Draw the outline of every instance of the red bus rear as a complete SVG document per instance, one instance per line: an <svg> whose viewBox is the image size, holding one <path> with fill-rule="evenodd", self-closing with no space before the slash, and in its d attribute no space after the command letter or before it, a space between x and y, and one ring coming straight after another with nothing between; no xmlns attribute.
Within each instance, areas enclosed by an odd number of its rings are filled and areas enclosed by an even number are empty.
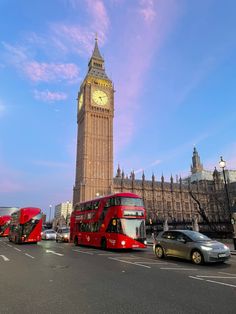
<svg viewBox="0 0 236 314"><path fill-rule="evenodd" d="M0 237L5 237L9 235L9 228L11 217L12 216L6 215L4 216L0 216Z"/></svg>
<svg viewBox="0 0 236 314"><path fill-rule="evenodd" d="M9 234L9 241L11 241L17 243L36 243L41 240L42 224L42 214L40 209L38 208L29 207L27 208L22 208L16 212L11 215L10 229Z"/></svg>
<svg viewBox="0 0 236 314"><path fill-rule="evenodd" d="M70 232L70 239L77 245L90 245L96 247L100 247L104 249L121 249L144 248L146 247L146 239L145 222L146 214L142 199L137 195L129 193L118 193L90 201L81 203L75 206L74 210L71 215Z"/></svg>

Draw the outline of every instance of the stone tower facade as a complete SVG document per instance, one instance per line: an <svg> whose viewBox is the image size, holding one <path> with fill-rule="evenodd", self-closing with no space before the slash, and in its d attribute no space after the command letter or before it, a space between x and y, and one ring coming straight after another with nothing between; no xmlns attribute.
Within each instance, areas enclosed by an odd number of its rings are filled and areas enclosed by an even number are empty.
<svg viewBox="0 0 236 314"><path fill-rule="evenodd" d="M77 145L76 174L73 195L73 204L92 199L98 196L110 194L112 190L113 174L113 128L114 106L114 90L112 82L105 73L104 60L100 53L96 38L94 50L88 65L88 72L80 87L78 94L78 105L77 122L78 126Z"/></svg>

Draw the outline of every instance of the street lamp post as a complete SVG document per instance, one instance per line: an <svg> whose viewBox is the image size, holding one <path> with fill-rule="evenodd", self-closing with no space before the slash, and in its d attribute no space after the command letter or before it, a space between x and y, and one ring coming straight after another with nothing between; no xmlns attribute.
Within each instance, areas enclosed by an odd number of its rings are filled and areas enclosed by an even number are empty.
<svg viewBox="0 0 236 314"><path fill-rule="evenodd" d="M49 210L50 208L49 213L49 223L51 220L51 213L52 205L49 205Z"/></svg>
<svg viewBox="0 0 236 314"><path fill-rule="evenodd" d="M226 193L227 203L228 208L230 216L230 220L233 225L234 232L233 233L233 239L234 249L236 249L236 239L235 226L234 224L235 222L233 217L231 208L230 203L229 191L228 190L227 182L225 173L226 161L224 161L222 155L220 158L219 165L222 170L223 174L225 190Z"/></svg>

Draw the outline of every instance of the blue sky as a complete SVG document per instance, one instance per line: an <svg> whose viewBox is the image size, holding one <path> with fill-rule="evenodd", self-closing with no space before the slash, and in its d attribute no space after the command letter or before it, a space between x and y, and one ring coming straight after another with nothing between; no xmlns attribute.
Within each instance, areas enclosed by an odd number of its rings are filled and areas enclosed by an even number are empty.
<svg viewBox="0 0 236 314"><path fill-rule="evenodd" d="M51 203L53 207L58 203L72 199L72 191L75 175L76 142L77 126L76 122L77 94L81 83L87 72L87 64L92 53L96 32L100 50L105 59L106 72L113 81L115 88L114 148L114 175L118 164L128 175L133 169L138 179L144 170L147 179L154 173L158 181L162 173L168 182L171 174L185 176L189 174L193 148L195 144L205 169L212 170L218 163L222 154L229 169L236 169L236 57L236 18L236 4L234 0L221 1L203 0L61 0L54 1L0 0L0 192L0 206L40 206L46 213Z"/></svg>

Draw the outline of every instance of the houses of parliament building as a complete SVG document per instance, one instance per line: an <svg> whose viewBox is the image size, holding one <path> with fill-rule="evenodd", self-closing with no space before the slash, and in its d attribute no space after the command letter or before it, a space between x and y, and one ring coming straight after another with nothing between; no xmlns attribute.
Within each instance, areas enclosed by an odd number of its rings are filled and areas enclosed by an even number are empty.
<svg viewBox="0 0 236 314"><path fill-rule="evenodd" d="M230 212L229 207L236 205L236 171L226 171L227 183L223 178L222 173L216 170L212 172L204 170L197 151L194 147L192 159L191 174L188 178L173 180L172 176L167 180L162 176L157 180L154 175L148 180L143 172L142 179L137 180L134 171L127 176L121 170L119 165L114 178L113 150L114 89L113 83L106 74L103 57L100 53L96 38L94 49L88 65L88 71L80 87L78 94L78 103L77 122L78 126L77 143L76 172L75 183L73 191L73 205L100 196L120 192L132 192L142 197L147 211L147 224L162 225L165 220L170 224L179 226L190 225L195 218L202 227L216 226L220 230L230 230ZM228 188L226 194L225 182Z"/></svg>

